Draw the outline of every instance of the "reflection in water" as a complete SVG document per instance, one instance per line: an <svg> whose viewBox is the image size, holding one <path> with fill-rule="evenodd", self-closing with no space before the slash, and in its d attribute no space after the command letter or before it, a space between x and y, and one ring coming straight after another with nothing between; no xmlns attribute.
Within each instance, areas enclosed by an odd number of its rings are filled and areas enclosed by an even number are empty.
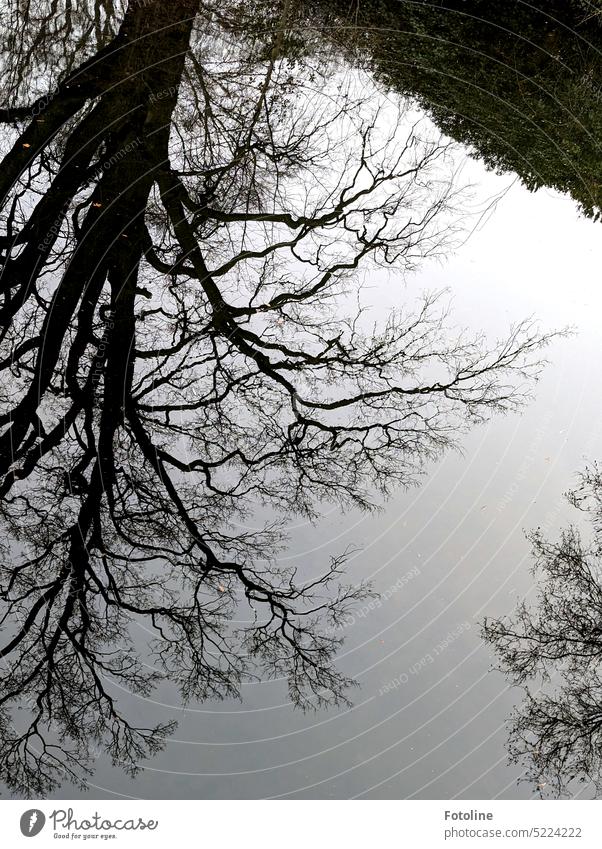
<svg viewBox="0 0 602 849"><path fill-rule="evenodd" d="M602 136L602 55L600 51L602 13L598 4L576 0L550 0L536 5L517 0L495 3L484 0L448 0L425 3L412 0L383 0L349 5L345 0L330 0L322 5L336 12L332 22L336 40L359 57L368 57L372 68L395 90L416 98L445 133L468 146L493 169L517 173L531 190L545 185L571 194L587 215L598 216L602 203L600 140Z"/></svg>
<svg viewBox="0 0 602 849"><path fill-rule="evenodd" d="M370 510L374 496L417 481L424 463L454 444L467 425L515 408L524 398L524 383L539 374L541 346L548 341L526 321L489 348L481 335L451 332L441 297L426 295L418 308L394 310L383 325L373 328L359 276L383 267L406 272L454 247L462 230L463 202L447 140L433 138L358 74L344 76L290 34L286 16L279 13L262 39L243 40L244 10L186 0L170 4L131 0L121 16L96 27L97 54L79 56L76 46L87 26L85 8L56 32L43 15L27 17L15 53L10 101L0 116L4 123L0 195L2 221L0 443L2 506L0 776L17 793L45 794L64 778L82 780L100 748L129 773L160 748L174 727L169 721L148 729L123 713L114 686L147 696L161 680L174 681L186 700L239 695L241 684L255 676L287 678L291 702L305 708L344 702L350 681L333 663L344 621L369 588L343 583L344 553L312 580L275 564L284 540L280 518L293 514L315 519L324 502ZM148 666L130 637L133 623L145 627L153 666ZM253 532L240 526L259 506L272 512L266 526ZM67 49L53 70L58 33ZM47 70L52 88L36 89Z"/></svg>
<svg viewBox="0 0 602 849"><path fill-rule="evenodd" d="M525 699L513 717L509 748L512 759L527 763L528 777L543 791L559 794L571 792L571 781L591 781L599 794L602 790L602 626L602 573L600 565L602 524L602 474L597 467L581 475L581 485L568 496L574 505L587 513L594 531L593 539L587 544L578 529L572 526L562 532L557 542L550 542L538 531L532 534L535 573L539 578L536 604L522 603L513 616L485 622L484 635L496 651L503 669L515 683L525 686Z"/></svg>

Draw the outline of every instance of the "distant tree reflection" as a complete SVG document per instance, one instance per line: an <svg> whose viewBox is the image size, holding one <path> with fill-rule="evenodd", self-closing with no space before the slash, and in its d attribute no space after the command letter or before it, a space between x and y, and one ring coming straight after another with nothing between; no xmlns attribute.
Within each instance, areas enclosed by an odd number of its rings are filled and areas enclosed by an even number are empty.
<svg viewBox="0 0 602 849"><path fill-rule="evenodd" d="M513 616L485 622L484 635L496 651L502 668L515 683L524 686L525 699L512 718L509 750L513 761L526 765L528 779L540 790L558 795L569 793L571 782L591 782L597 794L602 793L602 471L595 466L581 475L580 484L568 497L575 506L586 513L593 529L592 539L587 543L578 529L572 526L562 532L557 542L550 542L538 531L531 535L535 555L534 574L539 577L536 603L530 605L523 603Z"/></svg>

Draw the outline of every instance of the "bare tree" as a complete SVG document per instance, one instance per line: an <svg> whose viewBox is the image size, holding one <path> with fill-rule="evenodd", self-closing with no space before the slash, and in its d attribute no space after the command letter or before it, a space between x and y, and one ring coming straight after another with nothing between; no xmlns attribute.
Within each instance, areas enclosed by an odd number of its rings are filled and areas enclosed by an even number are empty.
<svg viewBox="0 0 602 849"><path fill-rule="evenodd" d="M296 513L315 518L323 501L370 509L376 495L416 481L425 462L454 444L465 425L516 407L541 366L539 349L547 341L527 321L489 349L480 335L450 334L440 298L428 295L419 310L393 312L382 326L370 328L361 305L361 276L381 266L405 272L454 243L459 199L447 142L426 137L389 107L371 106L357 81L314 59L280 59L287 33L287 3L266 37L244 38L237 24L241 11L190 1L130 0L114 28L99 3L103 45L95 54L69 58L46 94L29 78L35 96L27 103L12 101L1 114L8 144L0 172L1 248L0 475L3 564L1 568L2 682L0 693L0 777L17 792L41 795L65 778L84 781L98 744L129 772L163 744L172 727L138 728L121 713L113 682L146 695L163 676L177 682L186 700L237 695L242 679L286 676L292 701L304 708L343 700L349 683L334 667L338 624L365 589L341 583L345 555L334 559L319 578L306 581L277 563L284 537L279 519L252 533L240 521L265 504L278 516ZM152 667L143 663L130 638L131 623L143 623L151 633ZM28 52L16 88L20 94L32 60ZM236 628L231 621L242 609L249 624Z"/></svg>
<svg viewBox="0 0 602 849"><path fill-rule="evenodd" d="M496 651L501 666L514 683L524 686L525 699L512 717L509 750L512 761L526 765L526 779L543 793L569 794L579 782L590 782L598 795L602 789L602 475L596 466L581 475L580 486L568 495L571 502L586 513L594 532L591 542L585 542L579 530L572 526L562 532L557 542L549 542L538 530L531 535L534 551L534 573L539 577L537 601L534 605L521 604L513 616L484 622L484 635Z"/></svg>

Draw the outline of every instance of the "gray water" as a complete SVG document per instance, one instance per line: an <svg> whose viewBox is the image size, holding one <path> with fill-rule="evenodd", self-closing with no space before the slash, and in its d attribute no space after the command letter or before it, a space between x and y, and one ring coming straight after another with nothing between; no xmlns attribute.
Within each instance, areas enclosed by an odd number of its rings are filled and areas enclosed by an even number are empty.
<svg viewBox="0 0 602 849"><path fill-rule="evenodd" d="M344 630L345 641L338 667L357 680L359 687L351 693L353 707L304 714L290 707L283 681L244 685L242 701L208 702L183 708L176 692L164 687L151 700L120 694L126 713L149 724L177 717L180 726L162 753L144 764L134 780L100 758L86 795L66 784L53 798L272 798L531 798L536 788L519 780L524 769L505 760L506 721L519 696L493 668L490 650L481 640L479 624L484 617L510 613L522 597L533 597L534 583L525 531L541 525L551 537L577 517L563 496L587 461L602 457L602 404L599 387L602 244L598 225L578 217L573 201L544 190L534 195L514 184L490 217L444 265L428 264L406 285L414 291L451 287L455 321L473 329L482 328L491 338L525 316L533 313L547 330L573 324L577 334L548 348L549 363L531 401L520 414L495 419L465 435L460 451L432 465L420 487L396 495L378 515L341 514L333 509L315 526L290 521L291 545L285 559L310 573L349 544L359 549L348 565L349 580L372 579L381 601L360 606ZM478 164L468 166L482 193L498 192L513 181L488 174Z"/></svg>

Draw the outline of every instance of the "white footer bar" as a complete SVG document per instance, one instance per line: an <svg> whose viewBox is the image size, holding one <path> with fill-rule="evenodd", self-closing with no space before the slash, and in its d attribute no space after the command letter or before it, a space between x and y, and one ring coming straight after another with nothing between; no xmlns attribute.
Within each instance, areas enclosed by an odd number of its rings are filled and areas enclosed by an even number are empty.
<svg viewBox="0 0 602 849"><path fill-rule="evenodd" d="M460 802L438 801L336 801L332 800L270 801L242 800L200 801L113 801L93 800L27 801L0 800L0 845L8 849L28 845L32 847L59 846L69 843L89 846L206 847L213 849L320 849L328 847L351 849L466 847L524 847L598 849L602 846L602 801L476 801Z"/></svg>

